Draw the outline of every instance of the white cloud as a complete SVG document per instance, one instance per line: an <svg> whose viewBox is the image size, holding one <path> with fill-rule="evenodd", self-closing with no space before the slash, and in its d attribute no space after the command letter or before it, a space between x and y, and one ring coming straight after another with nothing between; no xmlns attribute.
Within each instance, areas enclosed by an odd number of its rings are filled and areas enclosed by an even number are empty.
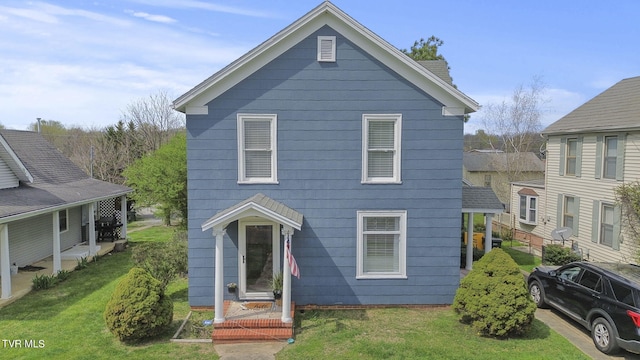
<svg viewBox="0 0 640 360"><path fill-rule="evenodd" d="M142 18L150 21L164 23L168 24L178 21L174 19L167 16L161 15L154 15L144 12L138 12L130 10L126 10L125 12L132 15L132 16Z"/></svg>
<svg viewBox="0 0 640 360"><path fill-rule="evenodd" d="M209 2L193 0L132 0L135 2L142 4L163 7L186 9L196 9L239 15L253 17L268 18L275 16L271 13L253 10L244 8L221 5Z"/></svg>

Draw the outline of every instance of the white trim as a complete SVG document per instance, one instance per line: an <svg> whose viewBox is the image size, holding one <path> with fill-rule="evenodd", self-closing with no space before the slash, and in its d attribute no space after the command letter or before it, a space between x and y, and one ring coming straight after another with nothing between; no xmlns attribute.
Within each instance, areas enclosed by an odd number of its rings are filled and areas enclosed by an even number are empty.
<svg viewBox="0 0 640 360"><path fill-rule="evenodd" d="M298 230L301 230L301 224L295 222L290 219L253 202L250 202L228 213L202 225L202 231L205 231L218 225L226 226L227 224L244 217L252 216L252 215L266 218L277 223L290 226Z"/></svg>
<svg viewBox="0 0 640 360"><path fill-rule="evenodd" d="M273 292L254 292L248 293L246 289L246 261L242 262L243 258L246 260L247 249L246 246L246 227L256 225L267 225L272 227L272 252L273 270L278 272L281 268L280 257L281 259L280 248L280 227L277 223L263 219L240 219L238 223L238 285L239 299L267 299L265 300L273 299Z"/></svg>
<svg viewBox="0 0 640 360"><path fill-rule="evenodd" d="M185 110L185 113L189 115L208 115L208 106L187 106Z"/></svg>
<svg viewBox="0 0 640 360"><path fill-rule="evenodd" d="M398 210L380 211L373 210L371 211L357 211L357 258L356 279L406 279L406 264L407 210ZM398 250L399 272L364 273L364 241L363 220L367 217L399 217Z"/></svg>
<svg viewBox="0 0 640 360"><path fill-rule="evenodd" d="M362 25L331 3L326 1L293 23L181 96L173 102L173 108L184 113L188 105L203 106L243 80L306 38L325 25L329 26L407 80L433 97L447 108L464 108L464 114L479 110L481 105L410 58L395 47Z"/></svg>
<svg viewBox="0 0 640 360"><path fill-rule="evenodd" d="M277 114L257 114L237 113L237 137L238 159L238 184L278 184L277 173ZM271 176L262 178L251 178L246 176L245 171L244 126L244 121L251 120L268 121L270 125L270 147L269 151L271 151Z"/></svg>
<svg viewBox="0 0 640 360"><path fill-rule="evenodd" d="M401 154L402 150L401 146L402 130L402 114L362 114L362 167L361 182L364 184L401 184ZM369 154L368 143L369 124L375 121L394 121L394 144L393 173L393 177L368 177L368 158Z"/></svg>
<svg viewBox="0 0 640 360"><path fill-rule="evenodd" d="M317 41L317 62L336 62L336 36L318 36ZM326 41L330 41L331 49L328 58L322 51L322 43Z"/></svg>
<svg viewBox="0 0 640 360"><path fill-rule="evenodd" d="M518 221L523 224L532 225L537 225L537 220L539 216L540 208L539 200L539 196L533 195L526 195L516 194L519 196L518 201ZM535 199L536 204L535 213L535 219L533 220L530 219L530 214L531 206L530 208L531 199ZM526 214L525 219L521 218L521 209L522 211L521 199L522 197L526 198L525 210Z"/></svg>

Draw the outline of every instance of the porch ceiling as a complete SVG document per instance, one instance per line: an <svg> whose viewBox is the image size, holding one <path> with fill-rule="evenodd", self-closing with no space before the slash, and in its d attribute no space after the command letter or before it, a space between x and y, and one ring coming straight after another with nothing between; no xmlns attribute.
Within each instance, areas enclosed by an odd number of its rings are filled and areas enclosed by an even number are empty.
<svg viewBox="0 0 640 360"><path fill-rule="evenodd" d="M303 215L281 203L274 200L261 193L259 193L249 198L217 213L202 224L202 231L217 227L224 227L232 222L248 216L259 216L281 224L290 226L300 231L303 220Z"/></svg>

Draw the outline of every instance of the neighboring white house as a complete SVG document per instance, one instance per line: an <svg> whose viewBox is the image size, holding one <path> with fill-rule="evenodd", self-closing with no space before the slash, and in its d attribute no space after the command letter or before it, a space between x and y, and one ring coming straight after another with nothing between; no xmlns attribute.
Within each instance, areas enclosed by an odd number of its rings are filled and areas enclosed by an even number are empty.
<svg viewBox="0 0 640 360"><path fill-rule="evenodd" d="M511 183L511 196L512 212L508 214L509 227L514 229L514 238L530 245L532 249L541 250L545 238L550 238L549 219L546 213L546 205L547 201L544 183L546 179L539 179ZM505 221L504 216L502 218L503 224Z"/></svg>
<svg viewBox="0 0 640 360"><path fill-rule="evenodd" d="M82 242L88 242L87 255L95 255L97 251L95 224L96 216L112 217L114 221L122 221L121 236L126 236L126 219L116 219L126 212L126 195L133 189L91 178L49 143L39 134L33 132L10 130L0 130L0 265L1 299L11 298L11 266L22 267L53 255L53 268L49 270L54 274L61 270L62 252Z"/></svg>
<svg viewBox="0 0 640 360"><path fill-rule="evenodd" d="M638 263L638 249L637 240L630 237L621 220L621 212L615 201L614 189L622 184L638 181L640 177L640 76L621 81L546 128L542 133L547 139L546 185L540 192L546 191L545 215L539 215L532 230L535 234L542 224L542 235L546 241L551 241L550 231L558 227L569 227L574 230L570 242L581 250L585 259L593 261L616 261ZM518 214L520 210L519 204L514 212Z"/></svg>

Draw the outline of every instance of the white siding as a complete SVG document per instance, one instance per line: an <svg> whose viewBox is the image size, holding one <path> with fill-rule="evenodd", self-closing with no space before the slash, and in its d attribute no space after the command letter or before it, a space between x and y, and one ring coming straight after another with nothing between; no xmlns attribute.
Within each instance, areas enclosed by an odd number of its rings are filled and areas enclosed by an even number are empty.
<svg viewBox="0 0 640 360"><path fill-rule="evenodd" d="M19 182L18 179L13 172L2 158L0 158L0 189L11 188L19 186Z"/></svg>
<svg viewBox="0 0 640 360"><path fill-rule="evenodd" d="M516 229L531 233L545 239L550 239L550 232L552 229L547 230L546 211L545 207L546 199L546 192L543 187L528 185L526 186L513 184L511 188L511 208L512 222ZM519 221L520 201L520 196L518 192L525 188L532 189L538 194L537 213L537 220L536 225L524 224Z"/></svg>
<svg viewBox="0 0 640 360"><path fill-rule="evenodd" d="M52 231L53 221L52 214L45 214L39 216L9 223L9 244L10 262L22 266L28 265L52 255L53 251L53 240ZM60 234L62 252L81 241L81 207L69 209L69 230Z"/></svg>
<svg viewBox="0 0 640 360"><path fill-rule="evenodd" d="M637 263L637 256L638 248L629 237L622 236L622 241L619 250L615 250L610 247L592 242L593 212L593 200L611 203L615 203L614 189L623 182L610 179L596 179L596 158L597 136L606 134L583 134L581 165L581 176L559 176L561 145L561 136L550 136L547 145L547 184L546 189L547 195L546 214L549 219L550 231L562 225L557 220L558 194L575 196L580 199L578 235L572 236L572 240L577 241L585 254L588 250L590 261L620 261ZM637 181L640 177L640 132L633 132L626 135L624 163L624 182Z"/></svg>

